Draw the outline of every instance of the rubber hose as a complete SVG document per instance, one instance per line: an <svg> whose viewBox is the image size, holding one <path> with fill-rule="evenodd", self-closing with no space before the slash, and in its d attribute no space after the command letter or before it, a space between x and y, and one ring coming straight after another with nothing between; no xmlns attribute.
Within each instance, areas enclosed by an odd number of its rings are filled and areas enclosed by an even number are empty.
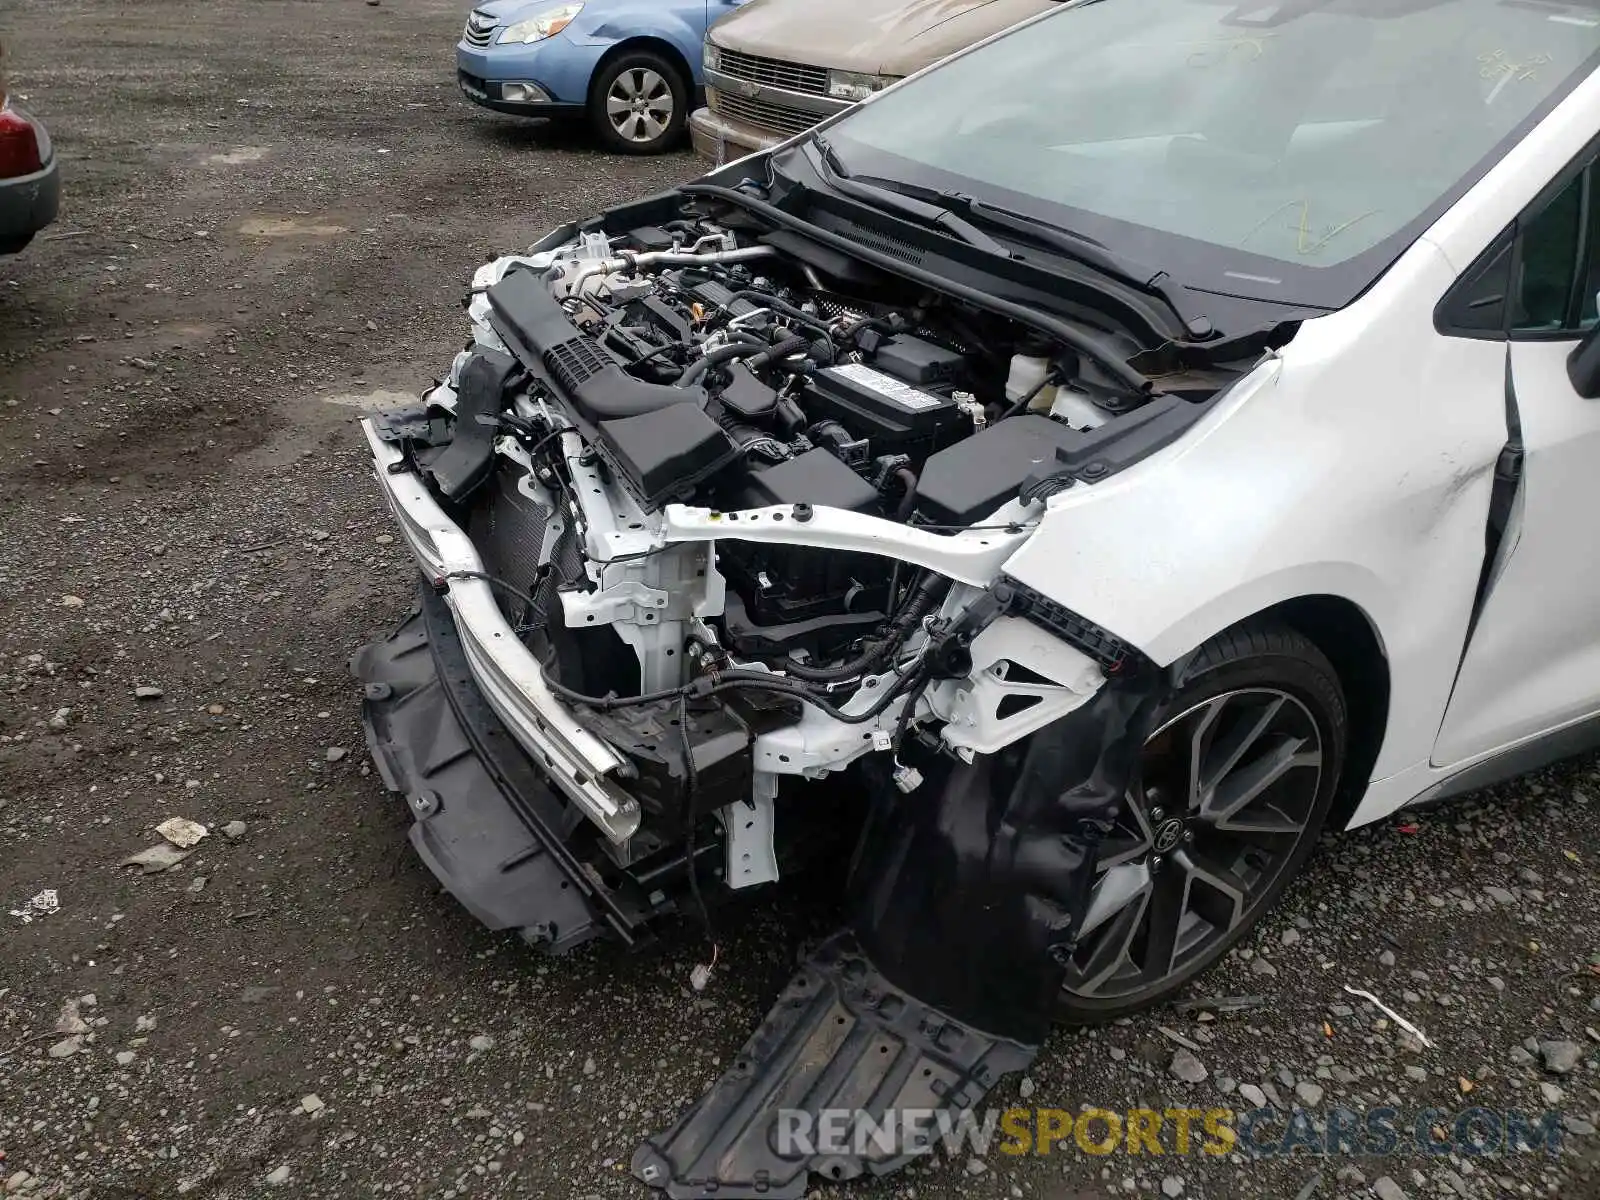
<svg viewBox="0 0 1600 1200"><path fill-rule="evenodd" d="M803 350L808 350L812 344L810 339L797 334L757 353L750 365L752 369L759 369Z"/></svg>
<svg viewBox="0 0 1600 1200"><path fill-rule="evenodd" d="M740 299L749 300L782 315L799 324L812 328L831 341L831 335L826 325L817 317L807 313L767 293L751 289L746 289L734 293L723 306L725 310Z"/></svg>
<svg viewBox="0 0 1600 1200"><path fill-rule="evenodd" d="M713 366L733 359L749 357L762 353L768 348L765 343L752 340L733 342L708 351L686 367L673 386L681 388L688 387Z"/></svg>
<svg viewBox="0 0 1600 1200"><path fill-rule="evenodd" d="M915 502L919 480L917 475L908 467L900 467L893 472L894 477L902 481L904 488L904 494L896 510L894 519L902 523L908 519Z"/></svg>

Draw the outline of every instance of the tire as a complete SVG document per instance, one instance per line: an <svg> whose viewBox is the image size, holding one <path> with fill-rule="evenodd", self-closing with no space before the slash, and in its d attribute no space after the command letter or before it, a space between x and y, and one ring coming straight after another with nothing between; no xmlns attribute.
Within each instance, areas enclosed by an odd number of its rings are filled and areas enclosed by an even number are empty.
<svg viewBox="0 0 1600 1200"><path fill-rule="evenodd" d="M1069 1024L1093 1024L1117 1019L1158 1004L1183 988L1247 935L1300 870L1315 844L1335 794L1349 736L1345 702L1336 672L1313 642L1279 623L1258 622L1227 631L1200 647L1149 740L1116 829L1102 846L1095 901L1074 952L1057 1006L1058 1019Z"/></svg>
<svg viewBox="0 0 1600 1200"><path fill-rule="evenodd" d="M635 155L659 154L676 147L684 138L689 106L689 89L678 68L660 54L646 50L626 51L601 65L591 85L588 106L589 121L602 143L613 152Z"/></svg>

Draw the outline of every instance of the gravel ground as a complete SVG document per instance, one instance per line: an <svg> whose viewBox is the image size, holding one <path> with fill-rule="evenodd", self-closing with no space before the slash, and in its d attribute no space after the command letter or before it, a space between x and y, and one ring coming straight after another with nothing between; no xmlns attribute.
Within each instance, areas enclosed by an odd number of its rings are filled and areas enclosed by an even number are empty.
<svg viewBox="0 0 1600 1200"><path fill-rule="evenodd" d="M471 110L454 94L450 53L463 9L440 0L12 0L8 33L14 86L51 125L66 165L62 223L0 268L0 931L0 1187L25 1196L301 1195L640 1197L624 1168L634 1146L702 1092L766 1008L806 937L828 928L827 897L793 884L751 909L705 994L686 986L702 947L684 930L647 958L598 946L550 961L475 927L409 854L402 807L383 795L363 751L346 656L397 619L408 599L409 565L380 512L357 444L349 398L417 389L465 335L459 300L473 265L570 217L693 174L685 155L640 163L596 154L579 134L545 131ZM825 1197L1215 1197L1600 1195L1593 1122L1600 1120L1600 927L1595 764L1582 761L1420 818L1331 840L1257 938L1199 985L1205 994L1265 998L1243 1012L1170 1010L1096 1031L1060 1031L1028 1078L999 1090L1001 1106L1399 1108L1561 1110L1562 1154L1313 1156L942 1156L885 1182L817 1190ZM214 830L180 865L149 875L117 864L160 841L154 826L179 815ZM1342 985L1368 989L1425 1030L1427 1047ZM51 888L58 911L27 907Z"/></svg>

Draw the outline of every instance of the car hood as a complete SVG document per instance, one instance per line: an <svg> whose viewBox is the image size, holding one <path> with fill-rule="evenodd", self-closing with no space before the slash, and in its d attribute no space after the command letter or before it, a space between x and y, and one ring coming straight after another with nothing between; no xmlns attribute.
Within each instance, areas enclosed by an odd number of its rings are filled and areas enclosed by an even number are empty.
<svg viewBox="0 0 1600 1200"><path fill-rule="evenodd" d="M504 24L521 15L534 16L546 9L558 6L563 0L484 0L473 6L473 10L496 18Z"/></svg>
<svg viewBox="0 0 1600 1200"><path fill-rule="evenodd" d="M1053 0L812 0L798 5L789 0L750 0L715 24L710 37L718 46L772 58L837 69L895 76L905 76L979 40L1054 6Z"/></svg>

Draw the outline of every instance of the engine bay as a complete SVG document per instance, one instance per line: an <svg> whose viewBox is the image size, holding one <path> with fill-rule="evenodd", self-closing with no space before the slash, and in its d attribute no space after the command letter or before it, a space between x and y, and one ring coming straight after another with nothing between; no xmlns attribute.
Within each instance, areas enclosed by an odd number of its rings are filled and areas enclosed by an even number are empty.
<svg viewBox="0 0 1600 1200"><path fill-rule="evenodd" d="M1140 353L1153 335L1107 322L1079 327L926 275L872 250L854 255L736 209L672 194L629 206L478 268L466 302L473 336L419 407L372 417L368 433L379 475L418 481L391 498L430 585L450 597L478 679L502 720L602 833L608 872L667 854L693 861L698 821L720 815L728 887L776 879L771 817L781 777L820 778L884 752L899 787L912 791L921 777L899 754L913 740L962 756L994 752L1086 703L1128 656L1112 636L1004 583L1000 567L1035 531L1053 495L1101 481L1180 438L1237 371Z"/></svg>
<svg viewBox="0 0 1600 1200"><path fill-rule="evenodd" d="M481 316L559 411L582 431L610 475L646 513L678 501L728 512L768 506L826 506L943 534L973 527L1024 496L1031 501L1110 473L1130 431L1141 454L1176 437L1196 414L1195 394L1153 394L1137 397L1095 383L1074 352L1031 331L836 256L786 253L799 247L780 232L752 238L707 220L680 219L614 234L587 231L559 250L507 261L475 300ZM903 606L916 580L888 558L859 553L723 541L717 563L728 583L731 644L825 655Z"/></svg>

